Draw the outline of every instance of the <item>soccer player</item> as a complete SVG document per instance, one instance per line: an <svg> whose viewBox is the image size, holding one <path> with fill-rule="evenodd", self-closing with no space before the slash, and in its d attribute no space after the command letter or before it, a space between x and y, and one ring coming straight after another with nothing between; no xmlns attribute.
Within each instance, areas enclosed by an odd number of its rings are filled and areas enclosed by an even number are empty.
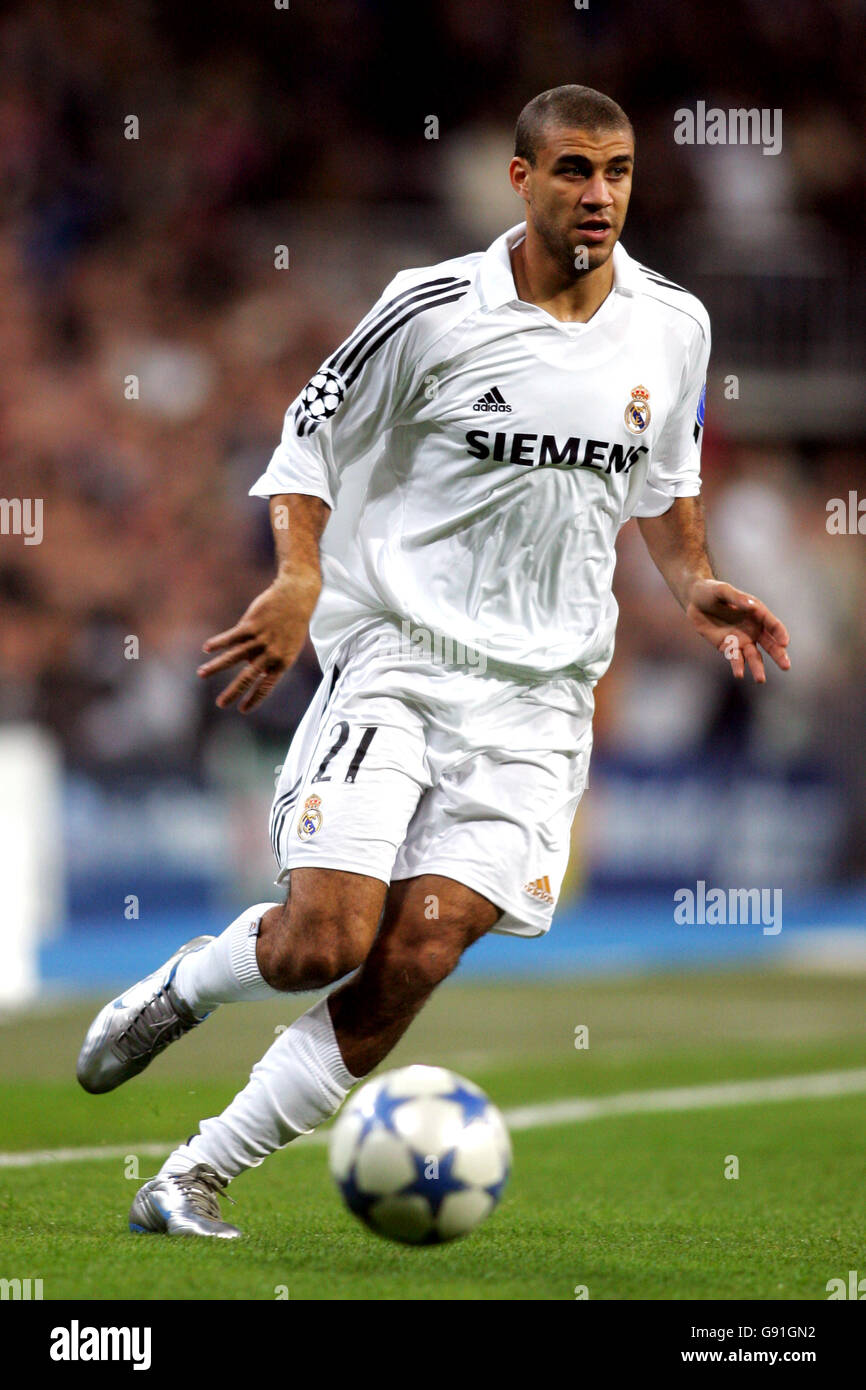
<svg viewBox="0 0 866 1390"><path fill-rule="evenodd" d="M84 1042L77 1073L87 1091L106 1092L142 1071L160 1051L225 1003L338 985L276 1039L230 1106L175 1151L133 1200L131 1230L231 1238L240 1233L221 1219L217 1198L231 1179L334 1114L352 1086L382 1061L468 946L490 930L532 938L548 931L567 862L570 826L588 775L594 686L611 661L617 610L611 589L618 529L635 516L650 554L691 624L729 661L733 677L766 680L760 648L787 671L787 630L761 601L714 577L705 542L699 467L710 334L706 310L689 292L631 259L620 242L632 184L634 137L628 117L612 99L584 86L562 86L535 97L520 114L509 178L525 206L525 223L501 235L488 250L401 273L288 409L280 445L251 493L270 501L278 575L233 627L208 640L202 678L240 666L216 704L252 710L297 658L309 626L324 677L288 752L269 822L286 901L252 905L217 938L199 937L98 1014Z"/></svg>

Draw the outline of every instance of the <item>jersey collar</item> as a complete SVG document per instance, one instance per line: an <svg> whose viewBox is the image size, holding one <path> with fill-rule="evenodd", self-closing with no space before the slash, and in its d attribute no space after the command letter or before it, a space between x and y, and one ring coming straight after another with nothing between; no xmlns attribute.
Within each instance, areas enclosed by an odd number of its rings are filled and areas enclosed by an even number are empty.
<svg viewBox="0 0 866 1390"><path fill-rule="evenodd" d="M512 302L519 302L510 261L510 251L525 236L526 224L520 223L508 230L495 240L481 258L479 270L479 293L485 308L491 310ZM613 291L630 295L637 293L640 287L638 265L627 253L621 243L617 242L613 251Z"/></svg>

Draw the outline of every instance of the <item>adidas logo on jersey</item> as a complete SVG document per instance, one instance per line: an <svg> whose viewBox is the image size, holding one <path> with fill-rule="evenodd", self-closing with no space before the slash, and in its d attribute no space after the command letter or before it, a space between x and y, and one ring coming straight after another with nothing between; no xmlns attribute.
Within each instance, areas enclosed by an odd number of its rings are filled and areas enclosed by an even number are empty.
<svg viewBox="0 0 866 1390"><path fill-rule="evenodd" d="M477 412L497 412L510 413L512 408L505 400L498 387L494 387L483 394L473 405L472 409Z"/></svg>
<svg viewBox="0 0 866 1390"><path fill-rule="evenodd" d="M524 885L524 891L539 900L548 904L553 904L554 900L550 887L549 877L545 875Z"/></svg>

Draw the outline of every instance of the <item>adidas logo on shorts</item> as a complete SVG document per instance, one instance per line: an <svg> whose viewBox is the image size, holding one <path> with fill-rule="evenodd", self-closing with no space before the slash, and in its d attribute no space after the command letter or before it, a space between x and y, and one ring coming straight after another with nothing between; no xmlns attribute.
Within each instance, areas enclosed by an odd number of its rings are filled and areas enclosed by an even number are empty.
<svg viewBox="0 0 866 1390"><path fill-rule="evenodd" d="M472 409L477 412L494 412L511 413L512 407L505 400L499 388L495 387L487 391L473 404Z"/></svg>
<svg viewBox="0 0 866 1390"><path fill-rule="evenodd" d="M545 875L524 885L524 891L539 900L548 904L553 904L554 898L551 891L549 877Z"/></svg>

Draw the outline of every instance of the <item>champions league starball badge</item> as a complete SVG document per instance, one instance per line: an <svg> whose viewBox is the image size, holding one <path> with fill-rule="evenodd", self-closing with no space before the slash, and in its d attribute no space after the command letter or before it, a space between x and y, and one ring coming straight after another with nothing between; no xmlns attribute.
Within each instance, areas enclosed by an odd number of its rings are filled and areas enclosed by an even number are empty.
<svg viewBox="0 0 866 1390"><path fill-rule="evenodd" d="M313 376L301 393L301 403L303 414L309 422L321 423L329 419L337 412L345 397L346 386L340 374L332 368L325 366Z"/></svg>
<svg viewBox="0 0 866 1390"><path fill-rule="evenodd" d="M631 396L632 398L626 407L624 414L624 419L627 429L634 434L642 434L650 424L651 416L649 401L650 390L640 385L632 389Z"/></svg>
<svg viewBox="0 0 866 1390"><path fill-rule="evenodd" d="M303 811L298 823L297 834L303 840L307 840L312 837L321 826L322 822L322 815L320 810L321 800L318 796L312 795L306 799Z"/></svg>

